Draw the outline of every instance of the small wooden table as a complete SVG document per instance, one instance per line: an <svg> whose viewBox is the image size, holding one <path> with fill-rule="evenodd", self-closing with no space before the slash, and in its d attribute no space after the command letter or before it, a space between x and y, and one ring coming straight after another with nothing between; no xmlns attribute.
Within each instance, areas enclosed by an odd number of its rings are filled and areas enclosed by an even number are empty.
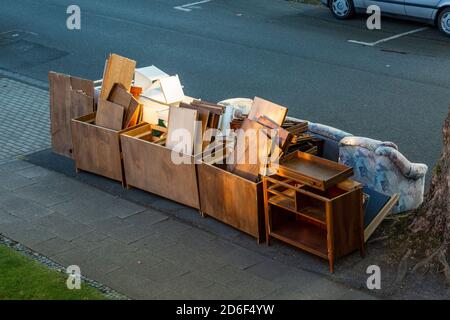
<svg viewBox="0 0 450 320"><path fill-rule="evenodd" d="M282 241L325 259L329 261L330 272L334 273L334 263L335 259L359 249L361 256L364 256L363 194L361 185L353 180L348 179L328 188L324 191L312 187L300 181L295 180L285 175L279 174L263 177L263 183L266 233L266 241L269 246L271 237Z"/></svg>

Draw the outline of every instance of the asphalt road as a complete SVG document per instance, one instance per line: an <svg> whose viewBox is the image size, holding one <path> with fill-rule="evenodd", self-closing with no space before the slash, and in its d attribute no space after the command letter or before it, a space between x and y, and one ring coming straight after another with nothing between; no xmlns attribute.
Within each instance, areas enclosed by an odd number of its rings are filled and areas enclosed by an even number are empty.
<svg viewBox="0 0 450 320"><path fill-rule="evenodd" d="M412 161L428 163L431 167L439 156L441 141L440 129L450 104L450 39L445 38L432 28L371 47L351 43L347 40L373 42L423 27L415 23L383 19L381 31L370 31L365 28L365 19L361 17L345 22L334 20L325 8L275 0L213 0L186 11L173 8L197 0L114 0L106 1L78 0L77 4L81 7L81 30L69 31L66 27L66 7L74 1L58 0L0 0L0 68L45 81L49 70L58 71L93 79L101 78L105 59L111 51L137 60L139 66L155 65L172 74L179 74L187 94L216 102L226 98L260 96L289 107L289 115L331 125L358 135L396 142L404 154Z"/></svg>

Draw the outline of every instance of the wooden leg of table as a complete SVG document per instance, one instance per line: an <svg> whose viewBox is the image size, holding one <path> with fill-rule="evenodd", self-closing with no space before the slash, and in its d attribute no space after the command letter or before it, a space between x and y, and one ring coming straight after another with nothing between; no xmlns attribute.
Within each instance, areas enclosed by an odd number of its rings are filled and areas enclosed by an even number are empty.
<svg viewBox="0 0 450 320"><path fill-rule="evenodd" d="M329 259L329 263L330 273L334 273L334 257L332 257Z"/></svg>
<svg viewBox="0 0 450 320"><path fill-rule="evenodd" d="M75 170L77 174L80 173L81 170L79 168L75 168Z"/></svg>
<svg viewBox="0 0 450 320"><path fill-rule="evenodd" d="M199 212L202 218L206 218L207 216L205 212L204 214L204 212L200 210Z"/></svg>

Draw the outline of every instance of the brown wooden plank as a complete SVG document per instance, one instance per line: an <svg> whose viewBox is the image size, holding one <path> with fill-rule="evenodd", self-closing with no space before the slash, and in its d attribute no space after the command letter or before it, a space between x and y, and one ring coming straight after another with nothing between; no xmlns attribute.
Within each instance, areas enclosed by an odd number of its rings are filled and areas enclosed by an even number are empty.
<svg viewBox="0 0 450 320"><path fill-rule="evenodd" d="M73 157L72 152L72 148L71 119L90 113L94 111L93 96L89 95L93 89L93 82L89 80L73 77L64 74L53 72L49 72L49 85L50 107L51 128L52 148L55 153L68 157ZM86 97L81 95L77 90L88 91ZM77 93L71 93L75 90Z"/></svg>
<svg viewBox="0 0 450 320"><path fill-rule="evenodd" d="M230 163L227 167L229 171L242 177L255 182L259 176L262 164L260 160L267 156L271 149L272 143L270 139L268 139L266 135L260 134L260 130L264 129L265 127L255 121L249 119L245 119L242 126L237 135L237 143L235 149L231 154L227 162ZM247 140L246 136L251 135L251 138L257 138L254 140ZM238 150L240 143L244 145L243 150ZM257 135L255 137L249 132L253 132ZM251 149L256 147L256 151ZM255 156L256 154L256 159L251 159Z"/></svg>
<svg viewBox="0 0 450 320"><path fill-rule="evenodd" d="M118 131L122 129L124 113L124 107L114 103L106 100L100 99L98 103L98 108L95 121L97 126L99 126Z"/></svg>
<svg viewBox="0 0 450 320"><path fill-rule="evenodd" d="M116 83L113 87L109 96L107 100L122 106L127 109L129 105L132 97L131 92L130 94L122 84Z"/></svg>
<svg viewBox="0 0 450 320"><path fill-rule="evenodd" d="M248 117L251 120L257 121L260 116L266 116L280 126L281 126L285 119L287 114L288 109L287 108L271 102L258 97L255 97L250 110Z"/></svg>
<svg viewBox="0 0 450 320"><path fill-rule="evenodd" d="M87 96L92 97L96 96L95 95L94 82L91 80L84 79L76 77L71 76L70 79L71 85L71 89L76 91L80 91L84 92Z"/></svg>
<svg viewBox="0 0 450 320"><path fill-rule="evenodd" d="M136 61L120 56L116 54L111 54L108 59L105 68L100 96L100 99L107 100L115 83L118 83L123 85L128 92L130 90L131 84L133 78L136 65Z"/></svg>
<svg viewBox="0 0 450 320"><path fill-rule="evenodd" d="M52 148L54 152L66 156L71 157L71 141L68 140L67 111L70 107L70 77L59 73L49 72L48 76L49 78L50 111L51 125Z"/></svg>
<svg viewBox="0 0 450 320"><path fill-rule="evenodd" d="M280 148L283 153L289 145L289 143L292 138L292 136L290 132L277 125L275 122L266 116L262 116L260 117L259 117L257 122L273 130L276 130L276 143ZM272 140L275 137L269 136ZM270 134L274 134L273 132Z"/></svg>

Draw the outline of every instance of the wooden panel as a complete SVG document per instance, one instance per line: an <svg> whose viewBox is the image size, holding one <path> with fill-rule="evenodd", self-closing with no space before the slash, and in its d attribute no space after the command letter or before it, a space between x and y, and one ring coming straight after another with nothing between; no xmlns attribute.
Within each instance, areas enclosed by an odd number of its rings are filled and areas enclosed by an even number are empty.
<svg viewBox="0 0 450 320"><path fill-rule="evenodd" d="M55 153L72 158L73 147L72 142L71 119L94 112L93 91L93 83L92 81L53 72L48 73L49 81L50 109L51 127L52 148ZM81 90L87 94L84 95L78 90Z"/></svg>
<svg viewBox="0 0 450 320"><path fill-rule="evenodd" d="M259 117L264 116L269 118L280 126L281 126L285 119L287 114L288 109L284 107L263 99L258 97L255 97L250 111L248 117L251 120L257 121Z"/></svg>
<svg viewBox="0 0 450 320"><path fill-rule="evenodd" d="M288 146L290 141L292 138L292 136L290 132L277 125L277 124L267 117L265 116L261 116L263 117L259 117L257 122L262 125L276 131L276 132L271 132L271 134L275 135L274 133L276 133L276 142L277 146L280 147L281 151L284 152ZM275 140L274 137L270 136L270 138Z"/></svg>
<svg viewBox="0 0 450 320"><path fill-rule="evenodd" d="M123 85L119 84L115 84L108 98L108 100L112 102L127 108L130 104L132 96L126 89Z"/></svg>
<svg viewBox="0 0 450 320"><path fill-rule="evenodd" d="M262 183L255 183L247 180L216 167L208 164L203 163L197 166L198 172L198 178L200 197L201 211L208 215L251 235L260 240L264 239L264 227L263 204Z"/></svg>
<svg viewBox="0 0 450 320"><path fill-rule="evenodd" d="M126 113L124 119L124 127L127 128L131 127L135 125L139 122L140 122L139 115L141 111L141 106L137 100L133 97L132 97Z"/></svg>
<svg viewBox="0 0 450 320"><path fill-rule="evenodd" d="M272 144L271 140L264 134L259 131L265 127L253 120L245 119L241 128L237 135L237 143L234 151L230 154L228 162L231 162L227 167L229 171L254 182L258 180L262 164L260 160L269 156ZM240 143L245 145L242 150L238 150ZM256 135L256 140L254 135L251 134L252 130ZM248 141L247 140L246 135L250 134ZM256 151L251 149L256 147ZM252 159L255 157L256 155L256 159Z"/></svg>
<svg viewBox="0 0 450 320"><path fill-rule="evenodd" d="M370 224L365 228L364 233L364 241L367 242L367 241L384 219L392 210L398 201L399 197L399 193L395 193L397 194L394 194L380 211Z"/></svg>
<svg viewBox="0 0 450 320"><path fill-rule="evenodd" d="M106 100L100 99L98 103L98 109L96 114L96 118L95 122L97 126L99 126L117 131L120 131L122 128L124 113L124 107Z"/></svg>
<svg viewBox="0 0 450 320"><path fill-rule="evenodd" d="M107 100L115 83L122 84L128 92L130 89L136 65L136 61L128 59L124 57L115 54L111 54L106 64L105 69L102 85L100 96L101 99Z"/></svg>
<svg viewBox="0 0 450 320"><path fill-rule="evenodd" d="M119 136L119 132L97 126L92 123L95 118L95 113L76 119L72 120L73 141L74 149L74 156L76 168L80 169L110 178L119 181L123 181L121 159Z"/></svg>
<svg viewBox="0 0 450 320"><path fill-rule="evenodd" d="M70 135L67 124L71 119L67 120L70 112L70 78L69 76L53 72L49 72L49 84L50 106L51 127L52 147L54 152L71 158L71 142L68 138Z"/></svg>
<svg viewBox="0 0 450 320"><path fill-rule="evenodd" d="M89 96L80 91L76 91L72 90L70 91L71 103L71 109L70 120L74 118L75 118L92 113L94 109L94 100L93 96Z"/></svg>
<svg viewBox="0 0 450 320"><path fill-rule="evenodd" d="M358 189L347 193L337 198L330 202L333 214L333 224L334 246L337 258L348 254L360 248L364 230L363 231L362 194L362 189Z"/></svg>
<svg viewBox="0 0 450 320"><path fill-rule="evenodd" d="M184 133L191 135L184 138L189 139L187 143L188 150L184 150L183 149L184 153L188 153L192 154L193 149L196 130L197 111L191 109L176 107L170 107L169 115L168 130L168 134L167 138L166 147L172 150L174 150L180 142L180 137L179 139L180 132ZM177 131L182 129L186 131Z"/></svg>
<svg viewBox="0 0 450 320"><path fill-rule="evenodd" d="M172 150L162 146L140 139L133 137L144 132L151 133L150 124L135 130L132 130L121 136L124 166L127 184L134 187L159 195L194 208L200 209L196 172L196 166L192 156L184 156L184 161L191 164L175 164L171 158Z"/></svg>
<svg viewBox="0 0 450 320"><path fill-rule="evenodd" d="M71 76L70 78L71 86L72 90L76 91L80 91L84 92L87 96L91 97L95 97L95 92L94 85L93 81L75 77Z"/></svg>

